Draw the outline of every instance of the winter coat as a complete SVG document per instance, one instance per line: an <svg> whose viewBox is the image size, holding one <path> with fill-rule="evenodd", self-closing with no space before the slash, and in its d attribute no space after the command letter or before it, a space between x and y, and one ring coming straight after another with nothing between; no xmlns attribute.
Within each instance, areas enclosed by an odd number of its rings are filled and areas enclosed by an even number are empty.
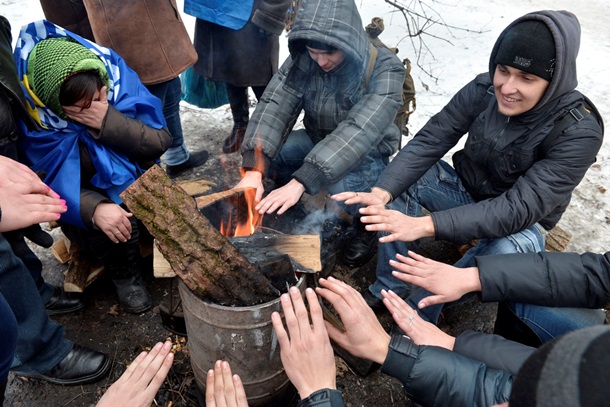
<svg viewBox="0 0 610 407"><path fill-rule="evenodd" d="M194 67L196 73L212 80L224 82L240 87L261 86L265 87L278 69L279 49L279 36L284 28L284 21L290 0L254 0L252 7L248 12L247 23L241 28L237 29L229 28L218 23L208 21L196 14L191 14L197 17L195 28L194 44L199 58ZM225 9L235 8L239 9L243 8L244 0L224 0L221 4L216 6ZM211 3L205 0L185 0L185 12L189 14L194 13L194 6Z"/></svg>
<svg viewBox="0 0 610 407"><path fill-rule="evenodd" d="M94 42L94 37L83 0L39 0L44 13L45 19L89 40Z"/></svg>
<svg viewBox="0 0 610 407"><path fill-rule="evenodd" d="M306 0L300 5L289 39L290 56L269 84L254 112L246 132L242 152L244 168L252 168L265 172L280 151L300 113L304 111L303 125L315 145L293 177L303 184L308 194L316 194L322 187L335 183L358 166L367 155L375 150L383 157L388 157L396 151L401 133L394 123L395 114L402 103L402 87L405 73L403 65L394 53L384 48L379 48L372 74L365 89L366 72L372 46L364 30L360 16L353 0ZM329 44L345 52L345 61L330 72L324 72L308 54L304 45L305 40L314 40ZM254 152L262 148L262 158Z"/></svg>
<svg viewBox="0 0 610 407"><path fill-rule="evenodd" d="M4 151L11 144L15 143L19 138L15 117L24 121L27 126L31 129L35 129L36 125L28 113L26 107L26 101L22 90L18 80L17 72L14 61L12 47L12 39L10 23L5 17L0 16L0 151ZM8 156L13 159L17 159L16 154L2 154Z"/></svg>
<svg viewBox="0 0 610 407"><path fill-rule="evenodd" d="M536 223L549 230L555 226L568 205L573 190L593 163L602 142L602 129L592 113L563 130L545 155L541 156L540 145L552 129L556 120L582 103L582 95L576 91L576 57L579 48L580 27L574 14L563 11L544 11L525 15L511 24L499 37L490 56L489 73L480 75L458 92L449 103L422 128L389 165L376 186L396 197L412 185L435 163L454 146L464 134L469 133L464 148L453 155L454 166L465 188L478 203L431 213L437 239L462 242L477 238L498 238L523 230ZM513 117L507 117L498 112L497 99L486 95L495 71L495 55L504 35L511 26L525 20L538 20L545 23L557 41L555 71L547 91L539 103L529 111Z"/></svg>
<svg viewBox="0 0 610 407"><path fill-rule="evenodd" d="M590 253L581 254L573 253L534 253L476 257L482 289L481 296L483 301L492 302L508 300L544 306L574 307L595 309L604 307L610 304L610 251L602 255Z"/></svg>
<svg viewBox="0 0 610 407"><path fill-rule="evenodd" d="M152 85L172 80L197 61L197 55L183 22L175 0L84 0L94 37L96 43L115 50L139 76L143 84Z"/></svg>
<svg viewBox="0 0 610 407"><path fill-rule="evenodd" d="M323 389L315 392L310 395L306 398L299 401L296 407L343 407L344 405L341 392L339 390Z"/></svg>
<svg viewBox="0 0 610 407"><path fill-rule="evenodd" d="M484 361L465 356L456 351L450 351L436 346L418 346L405 336L394 335L391 340L387 356L381 368L381 372L396 378L403 384L405 393L410 399L424 406L446 407L487 407L508 401L512 387L513 375L507 371L491 367ZM479 344L486 339L492 340L495 347L495 353L509 357L516 351L528 356L533 353L535 349L491 335L473 333Z"/></svg>
<svg viewBox="0 0 610 407"><path fill-rule="evenodd" d="M41 127L41 131L29 131L23 128L22 150L28 163L34 171L41 170L47 173L44 182L65 199L68 210L62 217L62 221L82 228L92 227L91 218L96 205L104 200L121 204L119 194L139 177L144 167L159 158L172 142L172 138L167 130L160 100L149 93L139 80L137 74L112 50L87 41L47 21L43 20L30 24L20 32L14 54L18 73L25 91L29 113ZM35 45L46 38L68 37L91 50L102 60L109 76L108 99L109 107L100 130L91 129L82 124L62 119L37 99L32 98L33 93L24 77L27 70L29 55Z"/></svg>

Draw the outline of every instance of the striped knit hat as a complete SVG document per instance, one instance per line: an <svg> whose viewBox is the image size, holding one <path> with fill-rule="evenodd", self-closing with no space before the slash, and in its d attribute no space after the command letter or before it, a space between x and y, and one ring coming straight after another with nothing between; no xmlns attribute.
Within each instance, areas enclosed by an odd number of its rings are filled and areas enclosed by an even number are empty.
<svg viewBox="0 0 610 407"><path fill-rule="evenodd" d="M66 79L73 74L84 71L97 70L104 85L109 86L109 78L105 65L93 52L82 45L67 38L51 38L39 42L33 49L29 55L27 69L28 81L32 90L42 103L63 119L67 119L59 101L59 95L61 87Z"/></svg>

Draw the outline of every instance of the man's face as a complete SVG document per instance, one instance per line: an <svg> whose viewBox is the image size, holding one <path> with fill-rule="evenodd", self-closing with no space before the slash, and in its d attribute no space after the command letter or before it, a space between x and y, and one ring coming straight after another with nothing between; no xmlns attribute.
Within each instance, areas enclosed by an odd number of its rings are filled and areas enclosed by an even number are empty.
<svg viewBox="0 0 610 407"><path fill-rule="evenodd" d="M345 53L340 50L323 50L312 48L306 47L311 58L326 72L330 72L343 62L345 58Z"/></svg>
<svg viewBox="0 0 610 407"><path fill-rule="evenodd" d="M543 97L548 87L550 82L540 77L509 66L497 65L494 75L493 82L496 98L498 102L498 109L500 113L506 116L515 116L526 112L532 109Z"/></svg>

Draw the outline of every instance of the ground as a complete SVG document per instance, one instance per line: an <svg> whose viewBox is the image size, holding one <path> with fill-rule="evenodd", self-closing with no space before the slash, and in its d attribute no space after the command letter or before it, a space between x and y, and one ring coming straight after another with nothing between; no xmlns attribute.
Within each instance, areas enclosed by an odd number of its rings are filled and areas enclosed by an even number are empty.
<svg viewBox="0 0 610 407"><path fill-rule="evenodd" d="M138 315L125 313L120 310L112 286L106 278L100 278L86 289L87 307L76 313L52 318L65 327L66 337L77 343L107 353L113 360L112 372L103 380L95 384L73 387L53 385L40 380L30 380L10 374L5 405L34 407L45 406L93 406L103 393L123 372L126 365L142 351L158 342L170 338L176 345L175 363L155 402L158 406L199 406L199 402L189 358L187 339L171 333L162 326L157 306L170 295L177 295L177 290L168 279L154 279L149 263L145 277L153 296L154 310ZM229 132L232 124L226 106L210 112L185 105L182 109L182 119L188 146L194 151L204 148L210 151L210 159L204 166L186 173L180 179L210 179L217 183L215 190L222 190L234 185L238 177L237 165L240 158L238 154L228 156L221 153L222 142ZM385 406L412 406L398 381L382 374L377 370L365 377L356 373L338 357L338 388L343 391L346 406L380 407ZM441 328L455 335L465 329L492 332L496 305L471 301L444 312ZM375 263L374 259L359 269L350 269L337 260L332 275L360 288L370 284L374 278ZM65 267L56 261L49 249L34 248L43 262L45 277L50 283L61 284ZM456 256L455 246L439 242L429 242L422 247L423 253L443 261L449 261ZM391 328L390 316L380 318L385 327ZM56 239L61 235L56 228L52 233ZM277 218L270 217L266 222L277 223Z"/></svg>

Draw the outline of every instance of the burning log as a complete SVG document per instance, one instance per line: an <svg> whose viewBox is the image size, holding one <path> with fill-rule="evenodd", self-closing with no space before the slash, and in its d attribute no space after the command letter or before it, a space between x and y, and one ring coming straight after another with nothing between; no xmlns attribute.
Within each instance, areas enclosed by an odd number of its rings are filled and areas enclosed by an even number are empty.
<svg viewBox="0 0 610 407"><path fill-rule="evenodd" d="M159 166L154 166L122 193L121 197L134 215L143 222L156 240L161 252L171 265L174 271L196 295L202 298L209 298L222 305L230 305L245 306L270 301L278 297L279 293L263 275L223 236L210 223L198 210L193 199L180 188L176 186Z"/></svg>

